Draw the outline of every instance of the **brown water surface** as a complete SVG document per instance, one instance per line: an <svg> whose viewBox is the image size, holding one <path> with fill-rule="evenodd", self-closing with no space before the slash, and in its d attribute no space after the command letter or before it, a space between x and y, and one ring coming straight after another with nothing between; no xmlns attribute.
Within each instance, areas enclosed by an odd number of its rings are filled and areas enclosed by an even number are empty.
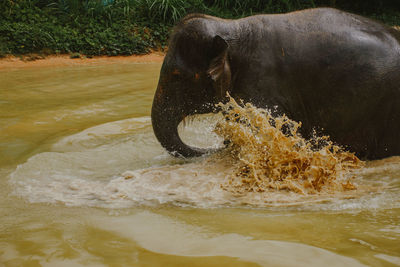
<svg viewBox="0 0 400 267"><path fill-rule="evenodd" d="M126 62L101 66L45 67L32 69L0 71L0 265L9 266L324 266L400 266L400 157L370 162L356 173L357 186L370 188L361 194L348 197L329 197L317 195L299 198L295 192L283 192L267 195L236 196L220 187L232 170L228 160L212 161L208 158L183 161L171 157L161 148L153 135L149 116L152 99L158 78L160 63L138 64ZM179 127L182 137L187 142L205 146L219 146L221 141L212 131L215 119L206 115Z"/></svg>

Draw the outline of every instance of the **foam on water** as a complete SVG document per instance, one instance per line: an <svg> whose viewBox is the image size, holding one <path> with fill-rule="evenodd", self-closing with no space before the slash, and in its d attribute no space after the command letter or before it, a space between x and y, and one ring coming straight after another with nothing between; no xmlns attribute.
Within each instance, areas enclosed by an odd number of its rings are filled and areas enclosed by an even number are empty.
<svg viewBox="0 0 400 267"><path fill-rule="evenodd" d="M258 192L245 190L240 195L223 187L237 170L238 161L225 150L218 154L190 160L176 159L163 150L153 135L150 118L144 117L112 122L96 126L62 139L55 143L50 151L37 154L21 165L11 174L10 182L14 189L14 194L21 196L32 202L61 203L73 206L93 206L111 208L123 208L141 205L153 205L168 204L182 206L203 207L238 206L249 205L253 207L290 207L305 209L350 210L400 207L399 194L399 185L400 157L370 163L353 174L356 178L352 182L357 185L357 190L341 191L336 194L300 194L290 190L281 190ZM185 142L204 147L219 147L223 139L216 136L213 130L220 117L196 116L179 127L180 134Z"/></svg>

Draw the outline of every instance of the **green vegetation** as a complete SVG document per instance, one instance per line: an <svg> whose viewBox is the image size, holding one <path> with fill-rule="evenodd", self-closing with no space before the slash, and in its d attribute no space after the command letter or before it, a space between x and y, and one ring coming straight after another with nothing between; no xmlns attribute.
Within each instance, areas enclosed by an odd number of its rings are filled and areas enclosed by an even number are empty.
<svg viewBox="0 0 400 267"><path fill-rule="evenodd" d="M335 7L371 17L392 25L400 25L400 11L395 0L239 0L0 0L0 56L11 54L18 55L32 53L36 53L44 55L58 53L83 54L88 56L99 55L126 55L147 53L152 49L163 49L166 45L169 32L174 23L188 13L198 12L226 18L236 18L261 13L279 13L312 7L327 6Z"/></svg>

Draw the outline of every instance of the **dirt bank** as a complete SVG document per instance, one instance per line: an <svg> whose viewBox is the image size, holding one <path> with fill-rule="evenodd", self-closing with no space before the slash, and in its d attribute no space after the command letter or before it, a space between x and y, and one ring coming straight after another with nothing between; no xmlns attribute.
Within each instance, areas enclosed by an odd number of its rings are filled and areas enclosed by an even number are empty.
<svg viewBox="0 0 400 267"><path fill-rule="evenodd" d="M32 57L26 57L22 59L18 57L10 56L0 59L0 70L6 70L23 68L42 67L64 66L85 65L96 65L113 64L125 62L140 63L158 62L162 62L164 58L164 54L160 52L155 52L145 55L121 56L107 57L107 56L88 58L85 57L72 59L69 55L58 55L48 56L44 58ZM33 61L32 58L36 58Z"/></svg>

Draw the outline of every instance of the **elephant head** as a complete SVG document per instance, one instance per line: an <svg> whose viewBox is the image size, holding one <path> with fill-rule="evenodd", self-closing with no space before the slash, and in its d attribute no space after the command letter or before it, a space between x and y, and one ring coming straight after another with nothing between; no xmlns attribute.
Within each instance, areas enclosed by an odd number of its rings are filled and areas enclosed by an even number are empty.
<svg viewBox="0 0 400 267"><path fill-rule="evenodd" d="M192 147L184 143L179 136L177 128L179 124L186 116L213 112L217 103L224 100L231 86L231 73L228 50L229 45L219 33L216 24L211 23L206 16L191 16L184 19L176 26L170 40L169 48L162 66L158 86L154 97L151 116L154 133L160 143L167 151L176 156L190 157L203 155L208 150Z"/></svg>

